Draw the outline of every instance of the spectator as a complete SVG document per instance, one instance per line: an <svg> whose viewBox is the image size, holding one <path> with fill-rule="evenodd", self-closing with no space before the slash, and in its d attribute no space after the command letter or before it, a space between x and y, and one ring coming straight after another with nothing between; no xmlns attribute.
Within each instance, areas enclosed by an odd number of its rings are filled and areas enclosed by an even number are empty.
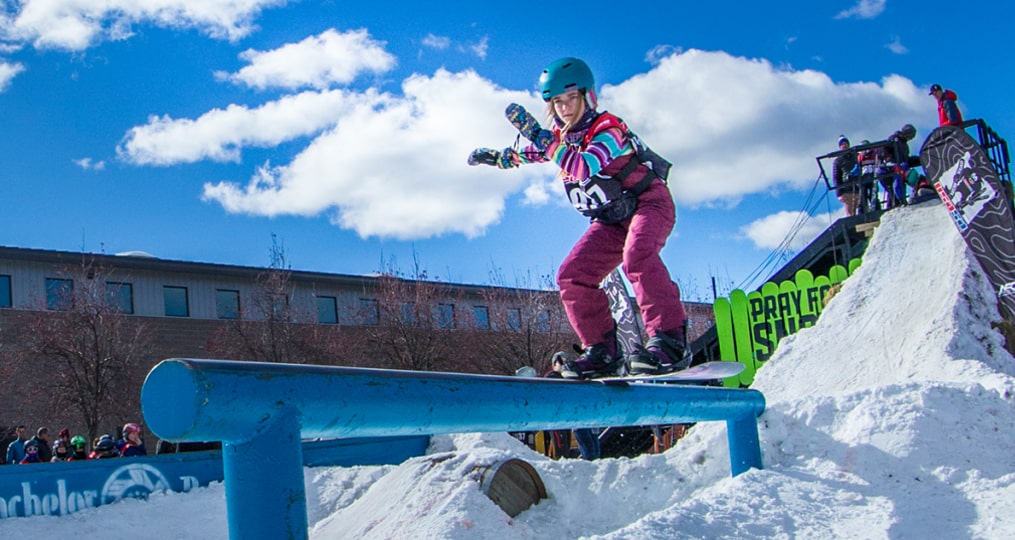
<svg viewBox="0 0 1015 540"><path fill-rule="evenodd" d="M548 455L557 458L570 457L571 445L571 430L553 430L545 433L545 439L549 442ZM561 372L566 361L566 357L565 353L561 351L554 354L551 360L551 369L543 375L546 378L563 378Z"/></svg>
<svg viewBox="0 0 1015 540"><path fill-rule="evenodd" d="M69 448L69 443L66 439L59 438L54 444L52 454L51 462L55 462L70 461L71 455L72 455Z"/></svg>
<svg viewBox="0 0 1015 540"><path fill-rule="evenodd" d="M116 443L110 435L104 434L93 444L93 451L89 454L88 459L99 459L116 458L120 456L116 448Z"/></svg>
<svg viewBox="0 0 1015 540"><path fill-rule="evenodd" d="M857 153L857 172L861 178L860 213L865 213L880 210L880 205L877 198L876 183L874 180L879 161L878 154L874 148L868 148ZM871 144L869 140L863 139L860 144L861 149Z"/></svg>
<svg viewBox="0 0 1015 540"><path fill-rule="evenodd" d="M599 459L601 456L601 445L599 439L599 428L581 428L573 430L574 436L578 444L582 459L589 460Z"/></svg>
<svg viewBox="0 0 1015 540"><path fill-rule="evenodd" d="M44 427L37 428L36 436L29 440L29 442L35 441L37 445L38 457L42 462L49 462L52 457L52 452L50 444L48 440L48 428Z"/></svg>
<svg viewBox="0 0 1015 540"><path fill-rule="evenodd" d="M65 447L69 450L71 445L70 444L70 434L69 429L65 427L59 431L57 440L53 444L53 453L55 456L57 447L62 441Z"/></svg>
<svg viewBox="0 0 1015 540"><path fill-rule="evenodd" d="M949 89L944 89L938 84L933 84L930 89L929 95L934 96L938 102L939 126L956 125L963 122L962 114L956 105L957 97L956 93Z"/></svg>
<svg viewBox="0 0 1015 540"><path fill-rule="evenodd" d="M910 154L909 142L915 138L917 131L913 125L906 124L887 138L889 144L882 149L882 174L879 174L880 182L887 194L886 201L886 210L906 204L906 177L909 168Z"/></svg>
<svg viewBox="0 0 1015 540"><path fill-rule="evenodd" d="M18 463L25 464L39 463L43 462L40 456L40 450L42 447L37 438L32 438L24 443L25 457Z"/></svg>
<svg viewBox="0 0 1015 540"><path fill-rule="evenodd" d="M857 180L859 176L854 176L853 172L857 164L857 154L853 152L847 152L835 158L832 167L833 183L836 188L836 194L838 198L844 205L846 216L856 216L860 199L859 184L853 181ZM843 135L839 136L838 145L840 152L850 149L850 141ZM852 185L843 185L852 182Z"/></svg>
<svg viewBox="0 0 1015 540"><path fill-rule="evenodd" d="M71 455L68 457L68 461L79 461L88 459L87 446L87 442L86 438L80 435L77 435L72 438L70 443L72 451Z"/></svg>
<svg viewBox="0 0 1015 540"><path fill-rule="evenodd" d="M586 460L598 459L601 455L601 447L598 435L599 428L579 428L573 430L574 437L578 445L581 457ZM565 352L556 352L551 359L551 370L543 376L549 378L564 378L563 372L567 364ZM566 431L553 431L554 446L558 456L568 456L570 452L570 434Z"/></svg>
<svg viewBox="0 0 1015 540"><path fill-rule="evenodd" d="M19 464L26 455L24 446L25 444L27 429L23 424L16 427L15 433L16 437L7 447L5 463L9 464Z"/></svg>
<svg viewBox="0 0 1015 540"><path fill-rule="evenodd" d="M117 447L122 457L143 456L147 456L147 451L141 436L141 427L137 424L133 423L129 423L124 425L122 432L124 438L118 442Z"/></svg>
<svg viewBox="0 0 1015 540"><path fill-rule="evenodd" d="M907 171L906 182L913 192L908 201L909 204L915 204L937 198L937 193L924 174L923 175L917 167L912 167Z"/></svg>

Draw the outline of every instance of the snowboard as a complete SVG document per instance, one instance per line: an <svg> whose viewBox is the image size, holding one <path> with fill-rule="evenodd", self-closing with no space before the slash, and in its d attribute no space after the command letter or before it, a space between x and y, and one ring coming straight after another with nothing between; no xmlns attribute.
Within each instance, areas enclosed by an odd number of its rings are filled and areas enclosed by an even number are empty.
<svg viewBox="0 0 1015 540"><path fill-rule="evenodd" d="M995 289L1002 314L1009 320L1015 319L1015 236L1011 207L997 173L985 150L964 129L954 126L944 126L934 130L921 147L920 158L928 177L964 240L988 276Z"/></svg>
<svg viewBox="0 0 1015 540"><path fill-rule="evenodd" d="M637 347L642 344L642 327L640 318L631 303L627 288L619 268L612 271L603 282L601 288L606 294L609 300L610 310L616 324L616 338L622 353L626 356L634 353Z"/></svg>
<svg viewBox="0 0 1015 540"><path fill-rule="evenodd" d="M609 377L590 379L585 380L608 385L627 385L633 383L659 383L707 381L727 378L739 375L744 368L744 364L738 362L722 361L711 361L696 365L684 370L658 375L654 375L619 377Z"/></svg>

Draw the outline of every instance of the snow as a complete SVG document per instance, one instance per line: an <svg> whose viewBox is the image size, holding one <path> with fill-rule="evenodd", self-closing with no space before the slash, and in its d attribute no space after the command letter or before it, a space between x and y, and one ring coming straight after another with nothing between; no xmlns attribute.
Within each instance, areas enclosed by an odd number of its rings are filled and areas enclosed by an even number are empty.
<svg viewBox="0 0 1015 540"><path fill-rule="evenodd" d="M824 311L817 325L785 339L752 386L765 394L768 408L759 421L764 467L731 478L724 422L701 423L666 454L587 462L579 460L553 461L535 453L505 434L470 434L434 437L428 454L396 466L305 469L311 538L461 538L498 540L512 538L1015 538L1015 360L1003 349L1003 339L990 325L998 319L994 291L941 207L933 204L894 210L883 217L862 264ZM0 521L0 537L104 535L110 537L131 536L141 527L149 535L169 538L220 539L228 537L223 485L216 484L184 494L156 494L145 501L127 500L61 517L41 516ZM482 493L478 479L483 469L511 457L531 462L543 479L550 497L511 519Z"/></svg>

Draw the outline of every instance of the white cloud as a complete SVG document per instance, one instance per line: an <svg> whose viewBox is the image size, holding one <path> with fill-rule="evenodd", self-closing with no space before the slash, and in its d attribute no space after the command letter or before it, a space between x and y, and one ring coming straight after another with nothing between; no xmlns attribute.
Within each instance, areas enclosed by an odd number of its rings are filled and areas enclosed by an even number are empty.
<svg viewBox="0 0 1015 540"><path fill-rule="evenodd" d="M82 159L72 160L76 165L85 170L91 170L100 171L105 169L105 161L101 161L95 162L90 158L80 158Z"/></svg>
<svg viewBox="0 0 1015 540"><path fill-rule="evenodd" d="M837 19L848 18L871 19L876 17L882 13L885 9L887 0L859 0L859 2L854 6L837 14L835 17Z"/></svg>
<svg viewBox="0 0 1015 540"><path fill-rule="evenodd" d="M788 187L796 189L809 187L818 173L814 158L833 149L840 132L854 139L882 140L906 122L926 125L933 120L933 104L907 79L893 74L880 82L836 83L821 71L776 69L768 61L731 56L725 53L692 50L663 59L657 67L617 85L601 88L600 101L603 107L617 114L655 150L674 163L669 182L678 202L691 205L722 201L733 202L747 193L764 193Z"/></svg>
<svg viewBox="0 0 1015 540"><path fill-rule="evenodd" d="M429 34L423 39L422 44L428 47L439 50L446 50L450 46L451 40L445 36L437 36L433 34Z"/></svg>
<svg viewBox="0 0 1015 540"><path fill-rule="evenodd" d="M487 55L489 44L489 40L488 36L484 36L479 42L470 46L469 48L471 52L481 59L485 59Z"/></svg>
<svg viewBox="0 0 1015 540"><path fill-rule="evenodd" d="M0 92L6 90L10 83L17 75L25 70L24 66L20 63L13 63L2 61L0 61Z"/></svg>
<svg viewBox="0 0 1015 540"><path fill-rule="evenodd" d="M238 40L252 31L254 18L264 9L285 4L288 0L111 0L93 1L71 0L24 0L12 6L10 2L5 3L3 17L0 17L0 37L9 40L31 42L39 49L51 48L75 51L82 50L99 41L124 39L132 34L131 26L143 21L165 28L196 29L216 39Z"/></svg>
<svg viewBox="0 0 1015 540"><path fill-rule="evenodd" d="M516 134L501 114L506 104L514 101L541 113L544 104L534 93L504 89L470 71L453 73L441 70L430 76L416 75L404 81L400 95L372 91L301 93L251 109L234 105L207 113L194 120L159 117L129 131L120 147L121 157L133 163L166 165L207 159L241 161L244 146L269 147L304 136L310 142L290 163L264 166L245 183L227 179L205 184L204 199L220 203L227 211L269 216L329 214L334 223L368 237L423 238L452 232L474 237L499 219L508 198L519 197L528 204L564 204L552 165L529 166L510 171L465 165L468 152L478 146L501 148L514 142ZM778 69L766 61L731 56L725 53L693 50L660 59L659 65L618 85L601 88L602 107L619 115L657 151L675 163L669 185L681 205L716 204L735 205L744 195L810 187L818 172L814 157L832 151L841 132L853 139L881 140L907 122L927 126L935 119L932 101L908 79L893 75L879 82L837 83L821 72Z"/></svg>
<svg viewBox="0 0 1015 540"><path fill-rule="evenodd" d="M844 213L841 209L837 213L809 216L803 212L782 211L759 219L741 228L741 233L755 244L756 248L794 252L803 249L829 226L836 219L843 217Z"/></svg>
<svg viewBox="0 0 1015 540"><path fill-rule="evenodd" d="M649 64L654 66L659 64L662 59L671 55L681 53L683 48L676 47L666 44L661 44L655 46L646 53L645 60Z"/></svg>
<svg viewBox="0 0 1015 540"><path fill-rule="evenodd" d="M895 36L892 41L884 46L892 52L899 55L907 54L910 50L901 43L901 39L897 36Z"/></svg>
<svg viewBox="0 0 1015 540"><path fill-rule="evenodd" d="M422 45L431 49L442 51L448 50L454 45L454 50L460 53L473 55L481 59L485 59L487 55L489 47L489 36L483 36L478 42L472 43L453 43L449 37L443 36L438 36L431 33L426 36L422 41Z"/></svg>
<svg viewBox="0 0 1015 540"><path fill-rule="evenodd" d="M246 185L225 181L205 184L204 199L220 203L227 211L269 216L284 214L313 215L328 211L336 225L357 231L360 235L411 239L453 233L475 236L499 219L508 196L524 189L528 179L536 181L554 173L550 167L536 166L510 171L466 166L466 158L474 146L508 144L514 139L513 128L497 113L512 100L536 107L540 103L532 94L502 90L473 72L451 73L441 70L431 76L414 76L403 82L402 96L380 95L372 102L345 111L334 127L318 137L287 166L263 167Z"/></svg>
<svg viewBox="0 0 1015 540"><path fill-rule="evenodd" d="M259 89L280 88L291 90L308 87L324 89L334 84L348 84L363 72L383 73L392 69L396 63L395 57L384 50L384 43L372 39L367 31L363 29L340 33L334 29L329 29L316 36L311 36L297 43L288 44L270 51L247 50L239 56L250 63L232 75L218 73L217 77Z"/></svg>
<svg viewBox="0 0 1015 540"><path fill-rule="evenodd" d="M147 124L130 129L117 149L120 159L139 165L166 165L204 160L239 162L241 149L247 146L270 147L299 138L318 134L332 127L342 118L365 106L369 108L382 100L375 92L351 93L341 89L320 92L308 91L287 96L252 109L245 106L231 105L226 108L209 111L197 119L174 119L168 116L150 117Z"/></svg>

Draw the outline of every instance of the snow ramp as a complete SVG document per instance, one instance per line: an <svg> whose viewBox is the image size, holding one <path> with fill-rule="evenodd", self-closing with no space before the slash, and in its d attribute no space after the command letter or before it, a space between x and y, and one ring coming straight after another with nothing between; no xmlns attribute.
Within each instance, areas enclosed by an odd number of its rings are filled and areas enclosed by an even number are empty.
<svg viewBox="0 0 1015 540"><path fill-rule="evenodd" d="M723 478L715 468L722 462L721 432L700 424L665 456L668 466L684 479L664 506L615 531L593 534L609 538L733 538L750 537L815 538L842 537L867 538L922 537L953 538L1008 538L1015 534L1015 461L1011 439L1015 424L1015 362L991 324L999 319L994 290L939 203L900 208L884 214L861 265L824 310L817 324L783 340L752 386L765 394L768 405L760 424L765 469L733 479Z"/></svg>

